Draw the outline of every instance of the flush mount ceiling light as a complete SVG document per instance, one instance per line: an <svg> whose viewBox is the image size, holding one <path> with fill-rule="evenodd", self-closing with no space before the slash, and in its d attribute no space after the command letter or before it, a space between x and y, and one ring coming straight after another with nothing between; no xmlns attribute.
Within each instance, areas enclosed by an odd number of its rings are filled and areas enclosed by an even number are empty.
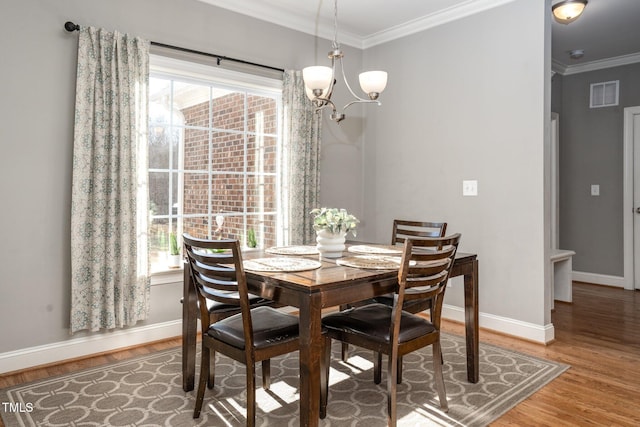
<svg viewBox="0 0 640 427"><path fill-rule="evenodd" d="M566 24L570 23L576 20L582 13L587 4L587 0L566 0L558 3L552 6L552 12L555 18L559 23Z"/></svg>
<svg viewBox="0 0 640 427"><path fill-rule="evenodd" d="M569 52L569 55L571 59L579 59L583 57L585 52L584 51L583 49L574 49Z"/></svg>
<svg viewBox="0 0 640 427"><path fill-rule="evenodd" d="M319 113L326 107L332 107L331 119L339 123L345 118L344 113L340 113L331 99L336 81L336 68L339 62L340 73L347 89L355 99L344 106L343 111L353 104L360 103L374 103L381 105L377 98L387 85L387 73L383 71L369 71L359 74L360 87L367 94L368 100L356 95L349 85L344 72L343 59L344 55L337 40L338 27L337 12L337 0L334 0L334 37L331 51L327 54L331 61L331 67L323 66L311 66L303 69L303 79L305 83L306 94L316 107L315 111Z"/></svg>

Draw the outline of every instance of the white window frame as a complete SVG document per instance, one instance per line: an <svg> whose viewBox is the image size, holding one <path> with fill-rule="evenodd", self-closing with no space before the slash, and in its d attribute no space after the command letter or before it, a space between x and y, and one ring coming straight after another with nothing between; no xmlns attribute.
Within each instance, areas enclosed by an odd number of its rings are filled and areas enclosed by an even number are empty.
<svg viewBox="0 0 640 427"><path fill-rule="evenodd" d="M615 106L619 105L619 80L595 83L590 84L590 108L599 108ZM614 95L614 99L611 103L606 103L607 88L613 86L615 91ZM598 89L600 89L602 95L601 99L595 99L595 94Z"/></svg>
<svg viewBox="0 0 640 427"><path fill-rule="evenodd" d="M233 90L242 89L249 90L254 94L262 94L275 98L278 112L282 110L282 80L225 69L218 67L154 54L150 54L150 77L176 79L184 82L198 84L212 84L220 88ZM179 280L177 274L182 275L181 269L177 271L169 268L165 270L156 270L151 273L153 284L171 283ZM276 173L276 194L280 194L282 188L279 173ZM281 127L279 122L277 132L277 139L281 141ZM282 240L279 235L277 241ZM282 228L277 226L278 231ZM282 216L276 215L278 219Z"/></svg>

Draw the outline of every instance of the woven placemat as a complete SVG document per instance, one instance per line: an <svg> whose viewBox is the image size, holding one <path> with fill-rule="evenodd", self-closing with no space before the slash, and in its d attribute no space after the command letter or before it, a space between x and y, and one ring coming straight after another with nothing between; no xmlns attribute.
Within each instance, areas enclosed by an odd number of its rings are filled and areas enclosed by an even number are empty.
<svg viewBox="0 0 640 427"><path fill-rule="evenodd" d="M317 246L313 245L297 245L295 246L288 246L270 247L264 251L271 254L282 255L314 255L318 254Z"/></svg>
<svg viewBox="0 0 640 427"><path fill-rule="evenodd" d="M244 270L264 272L291 272L311 270L319 268L322 264L318 261L304 258L292 257L269 257L265 258L260 258L243 261Z"/></svg>
<svg viewBox="0 0 640 427"><path fill-rule="evenodd" d="M398 246L386 245L355 245L349 247L348 251L353 253L364 254L394 255L402 255L402 247Z"/></svg>
<svg viewBox="0 0 640 427"><path fill-rule="evenodd" d="M399 269L401 261L401 257L394 256L374 255L359 255L355 256L347 257L337 259L336 264L355 268L381 270L379 269L390 270Z"/></svg>

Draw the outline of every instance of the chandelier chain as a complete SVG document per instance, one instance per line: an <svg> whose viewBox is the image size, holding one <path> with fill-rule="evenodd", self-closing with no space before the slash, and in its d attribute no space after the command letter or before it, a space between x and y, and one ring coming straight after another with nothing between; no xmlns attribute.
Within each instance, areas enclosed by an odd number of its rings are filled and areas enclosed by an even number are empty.
<svg viewBox="0 0 640 427"><path fill-rule="evenodd" d="M338 15L337 0L334 0L334 32L333 45L333 49L339 49L340 46L337 40L338 36Z"/></svg>

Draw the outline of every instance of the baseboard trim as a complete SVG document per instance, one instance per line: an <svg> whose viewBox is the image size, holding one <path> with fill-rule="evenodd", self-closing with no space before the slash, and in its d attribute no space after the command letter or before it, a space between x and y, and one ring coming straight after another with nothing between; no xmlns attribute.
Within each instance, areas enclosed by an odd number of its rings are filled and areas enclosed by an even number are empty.
<svg viewBox="0 0 640 427"><path fill-rule="evenodd" d="M515 319L483 313L479 313L479 327L480 327L516 337L529 341L545 344L552 342L555 338L555 332L553 324L543 326L521 321ZM464 309L460 307L444 304L442 314L443 318L455 321L461 323L465 323L465 316Z"/></svg>
<svg viewBox="0 0 640 427"><path fill-rule="evenodd" d="M624 277L598 274L592 273L575 271L575 269L572 274L572 280L576 281L608 286L624 288Z"/></svg>
<svg viewBox="0 0 640 427"><path fill-rule="evenodd" d="M176 320L167 322L138 327L125 330L121 330L49 344L27 348L0 354L0 374L77 358L128 347L178 336L182 335L182 320Z"/></svg>
<svg viewBox="0 0 640 427"><path fill-rule="evenodd" d="M176 320L167 322L107 333L13 351L0 354L0 373L10 372L53 363L64 360L73 359L99 353L142 344L154 341L180 336L182 332L182 320ZM520 321L514 319L483 313L479 313L479 327L492 330L534 342L548 343L554 340L554 328L552 324L542 326ZM442 316L447 319L463 323L465 322L464 308L444 304ZM588 282L595 283L588 280L579 280Z"/></svg>

